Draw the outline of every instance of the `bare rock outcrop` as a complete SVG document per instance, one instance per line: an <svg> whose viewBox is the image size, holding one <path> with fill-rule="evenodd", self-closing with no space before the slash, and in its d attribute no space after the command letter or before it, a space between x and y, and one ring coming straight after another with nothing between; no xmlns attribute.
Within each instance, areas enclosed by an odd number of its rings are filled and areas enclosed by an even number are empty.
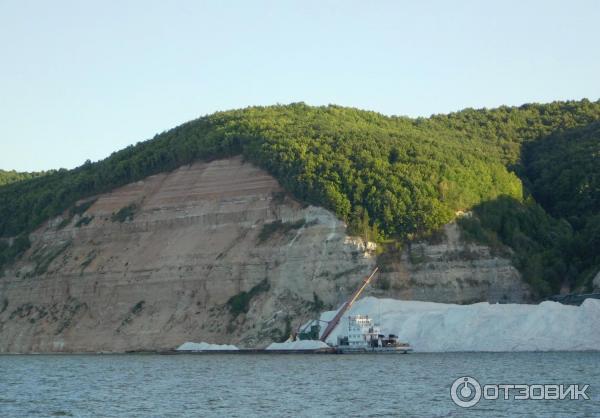
<svg viewBox="0 0 600 418"><path fill-rule="evenodd" d="M530 287L522 281L520 273L511 263L509 259L493 254L489 247L465 242L461 239L459 227L453 222L444 227L437 238L437 243L421 242L413 243L402 251L399 257L384 267L380 280L386 293L394 298L437 302L466 304L483 301L494 303L523 303L530 302L532 297Z"/></svg>

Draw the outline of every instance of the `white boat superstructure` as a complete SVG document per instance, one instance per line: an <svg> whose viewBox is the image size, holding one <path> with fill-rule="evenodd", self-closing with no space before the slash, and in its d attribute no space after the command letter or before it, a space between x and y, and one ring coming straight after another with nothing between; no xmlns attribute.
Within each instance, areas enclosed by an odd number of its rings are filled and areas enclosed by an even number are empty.
<svg viewBox="0 0 600 418"><path fill-rule="evenodd" d="M380 329L368 315L356 315L348 317L348 333L344 336L338 336L338 341L337 348L339 352L346 353L366 353L370 352L393 353L406 353L412 350L408 344L399 342L396 336L392 334L386 335L381 333Z"/></svg>

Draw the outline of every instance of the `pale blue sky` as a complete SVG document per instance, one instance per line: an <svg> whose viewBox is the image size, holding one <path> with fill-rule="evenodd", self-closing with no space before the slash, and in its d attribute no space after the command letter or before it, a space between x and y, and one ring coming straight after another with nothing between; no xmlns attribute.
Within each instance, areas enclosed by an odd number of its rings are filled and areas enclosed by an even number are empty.
<svg viewBox="0 0 600 418"><path fill-rule="evenodd" d="M54 1L0 0L0 168L26 170L75 167L87 159L98 160L121 148L186 121L214 111L248 106L303 101L313 105L333 103L395 114L414 116L453 111L466 107L486 107L569 99L600 99L600 1L444 1L148 1Z"/></svg>

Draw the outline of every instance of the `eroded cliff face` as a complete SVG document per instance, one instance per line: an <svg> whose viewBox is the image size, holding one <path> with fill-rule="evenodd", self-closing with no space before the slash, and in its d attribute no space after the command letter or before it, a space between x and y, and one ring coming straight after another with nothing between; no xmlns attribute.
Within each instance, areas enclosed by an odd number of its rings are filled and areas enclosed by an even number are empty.
<svg viewBox="0 0 600 418"><path fill-rule="evenodd" d="M438 236L436 242L417 242L404 249L399 256L391 257L393 261L385 265L381 274L380 283L387 294L394 298L403 299L465 304L486 301L493 303L525 303L531 301L532 294L529 286L521 280L521 275L508 259L493 254L489 247L472 243L465 243L461 238L459 227L454 222L445 226Z"/></svg>
<svg viewBox="0 0 600 418"><path fill-rule="evenodd" d="M287 336L289 331L321 311L338 306L375 265L374 247L346 235L345 225L324 209L300 204L287 196L272 176L238 158L200 163L148 178L98 197L85 211L72 217L57 217L31 235L32 248L0 278L0 352L85 352L170 349L186 341L208 341L256 348ZM415 244L400 260L389 265L379 286L374 286L369 292L386 296L461 303L482 300L524 301L529 293L509 261L493 257L485 247L467 247L478 257L460 258L464 248L455 229L449 225L444 243L436 246L423 244L424 259L414 259Z"/></svg>

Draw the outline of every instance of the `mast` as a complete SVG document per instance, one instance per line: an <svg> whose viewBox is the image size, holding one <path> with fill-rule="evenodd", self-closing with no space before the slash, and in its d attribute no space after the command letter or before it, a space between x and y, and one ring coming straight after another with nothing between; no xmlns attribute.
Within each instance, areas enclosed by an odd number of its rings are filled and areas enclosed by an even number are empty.
<svg viewBox="0 0 600 418"><path fill-rule="evenodd" d="M364 279L362 284L356 289L349 299L349 300L344 303L338 312L331 321L330 321L325 330L320 338L321 341L325 342L326 340L335 328L345 313L353 304L358 298L366 287L371 281L377 272L379 267L375 267L375 268L369 276Z"/></svg>

